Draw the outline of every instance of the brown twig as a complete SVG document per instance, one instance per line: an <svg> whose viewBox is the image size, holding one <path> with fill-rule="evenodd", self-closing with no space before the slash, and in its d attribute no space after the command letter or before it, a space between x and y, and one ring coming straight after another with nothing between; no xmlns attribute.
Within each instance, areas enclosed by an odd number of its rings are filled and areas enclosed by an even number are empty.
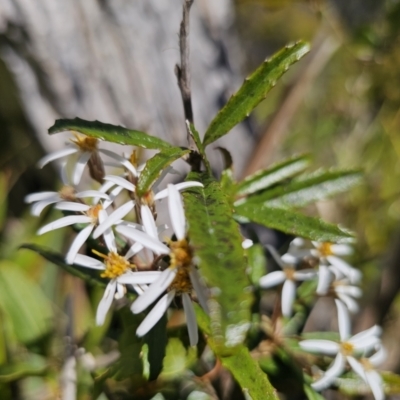
<svg viewBox="0 0 400 400"><path fill-rule="evenodd" d="M191 85L189 57L190 52L189 49L189 19L190 9L194 1L195 0L184 0L183 5L183 12L179 36L180 58L181 60L180 65L175 65L175 72L177 77L178 83L182 98L185 118L189 123L193 124L194 120L191 97ZM197 147L187 128L187 136L190 150L197 151Z"/></svg>

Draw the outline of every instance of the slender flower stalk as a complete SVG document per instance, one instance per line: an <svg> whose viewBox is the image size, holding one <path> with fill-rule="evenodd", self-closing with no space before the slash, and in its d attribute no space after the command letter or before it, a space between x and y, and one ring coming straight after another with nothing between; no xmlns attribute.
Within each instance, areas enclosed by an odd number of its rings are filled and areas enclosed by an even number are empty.
<svg viewBox="0 0 400 400"><path fill-rule="evenodd" d="M207 300L199 276L193 262L193 253L186 237L186 223L182 201L178 189L170 183L167 188L168 203L172 226L177 240L168 242L168 246L158 239L154 221L147 206L142 206L141 213L144 226L144 232L121 225L116 228L117 232L141 244L158 255L169 255L170 260L167 268L162 272L157 280L151 284L147 290L134 301L131 307L132 312L136 314L142 312L162 295L156 304L137 329L137 336L143 336L152 328L167 310L173 299L177 296L181 296L188 327L189 339L192 346L196 345L198 341L198 330L194 310L191 300L191 296L194 290L202 307L207 311Z"/></svg>

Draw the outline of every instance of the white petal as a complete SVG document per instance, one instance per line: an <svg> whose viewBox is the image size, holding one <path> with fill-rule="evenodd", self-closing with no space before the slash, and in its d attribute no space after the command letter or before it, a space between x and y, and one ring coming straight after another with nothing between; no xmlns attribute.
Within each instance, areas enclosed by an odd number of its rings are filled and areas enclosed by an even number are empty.
<svg viewBox="0 0 400 400"><path fill-rule="evenodd" d="M289 253L284 253L280 258L284 264L293 265L295 265L297 261L297 257Z"/></svg>
<svg viewBox="0 0 400 400"><path fill-rule="evenodd" d="M181 197L178 191L173 184L169 184L167 188L168 190L168 200L169 212L173 230L178 240L181 240L185 238L185 217Z"/></svg>
<svg viewBox="0 0 400 400"><path fill-rule="evenodd" d="M354 253L352 246L345 244L332 244L331 247L332 253L338 256L345 256L350 255Z"/></svg>
<svg viewBox="0 0 400 400"><path fill-rule="evenodd" d="M80 254L77 254L73 261L74 264L82 266L89 268L100 270L104 270L105 269L105 265L100 261L96 259L95 258Z"/></svg>
<svg viewBox="0 0 400 400"><path fill-rule="evenodd" d="M153 238L144 232L126 226L120 225L116 227L116 231L125 236L133 240L138 242L147 248L159 255L162 254L169 254L170 252L169 248L160 241Z"/></svg>
<svg viewBox="0 0 400 400"><path fill-rule="evenodd" d="M97 309L96 318L96 323L99 327L99 325L103 325L106 317L106 315L112 303L116 289L117 283L115 279L114 279L110 281L105 290L103 297L100 302Z"/></svg>
<svg viewBox="0 0 400 400"><path fill-rule="evenodd" d="M172 290L161 298L145 318L139 326L136 332L137 336L141 337L142 336L149 332L152 327L157 323L167 310L175 295L175 291ZM143 296L142 294L139 298Z"/></svg>
<svg viewBox="0 0 400 400"><path fill-rule="evenodd" d="M282 293L282 297L281 302L282 312L283 316L288 317L292 315L293 304L296 296L296 285L294 281L290 280L286 280L284 284L283 283Z"/></svg>
<svg viewBox="0 0 400 400"><path fill-rule="evenodd" d="M347 277L349 278L350 282L354 284L359 282L361 280L362 274L360 271L354 268L346 262L339 258L340 257L332 256L327 256L327 260L335 267Z"/></svg>
<svg viewBox="0 0 400 400"><path fill-rule="evenodd" d="M265 289L268 288L275 286L284 282L286 278L285 272L281 271L275 271L261 277L259 281L259 283L260 287Z"/></svg>
<svg viewBox="0 0 400 400"><path fill-rule="evenodd" d="M346 356L347 360L353 370L366 382L367 382L365 372L363 367L355 358L351 356Z"/></svg>
<svg viewBox="0 0 400 400"><path fill-rule="evenodd" d="M312 352L316 352L328 355L336 355L340 350L340 346L338 343L328 340L318 339L320 340L314 339L310 340L305 340L301 341L298 343L301 348L306 351Z"/></svg>
<svg viewBox="0 0 400 400"><path fill-rule="evenodd" d="M57 159L62 158L68 155L76 153L80 150L79 149L75 147L67 146L69 147L64 148L60 150L49 154L42 158L38 163L38 168L42 168L48 163Z"/></svg>
<svg viewBox="0 0 400 400"><path fill-rule="evenodd" d="M64 201L60 202L54 207L59 210L71 211L82 212L86 211L90 209L90 206L85 204L74 202L73 202Z"/></svg>
<svg viewBox="0 0 400 400"><path fill-rule="evenodd" d="M319 295L326 295L329 289L330 284L332 279L332 274L329 269L329 267L324 265L320 265L319 267L318 276L318 284L316 292Z"/></svg>
<svg viewBox="0 0 400 400"><path fill-rule="evenodd" d="M381 345L376 353L369 357L369 360L372 365L376 367L377 366L383 363L387 358L387 352L384 346Z"/></svg>
<svg viewBox="0 0 400 400"><path fill-rule="evenodd" d="M145 232L151 236L156 239L158 239L158 233L154 218L152 213L150 209L147 205L142 205L140 209L141 211L141 217Z"/></svg>
<svg viewBox="0 0 400 400"><path fill-rule="evenodd" d="M122 299L125 295L125 289L124 285L120 284L117 279L117 281L116 292L114 296L115 299Z"/></svg>
<svg viewBox="0 0 400 400"><path fill-rule="evenodd" d="M90 217L82 215L71 215L73 216L69 216L63 217L44 226L36 233L40 235L59 228L79 223L91 223L92 219Z"/></svg>
<svg viewBox="0 0 400 400"><path fill-rule="evenodd" d="M294 280L299 281L310 280L316 277L316 271L312 269L305 269L303 270L294 272L293 276Z"/></svg>
<svg viewBox="0 0 400 400"><path fill-rule="evenodd" d="M72 179L74 185L78 185L81 179L84 170L92 154L92 153L88 151L84 151L80 156L75 166Z"/></svg>
<svg viewBox="0 0 400 400"><path fill-rule="evenodd" d="M382 329L379 325L375 325L370 328L361 332L358 333L352 337L349 341L350 341L354 344L358 342L361 342L372 337L379 337L382 333Z"/></svg>
<svg viewBox="0 0 400 400"><path fill-rule="evenodd" d="M132 246L131 246L127 253L125 254L124 258L128 260L129 259L133 256L139 252L143 249L143 245L139 244L141 243L136 243Z"/></svg>
<svg viewBox="0 0 400 400"><path fill-rule="evenodd" d="M357 302L351 297L345 294L341 293L337 293L337 297L343 302L348 309L350 313L354 314L358 312L359 310L359 306Z"/></svg>
<svg viewBox="0 0 400 400"><path fill-rule="evenodd" d="M251 248L250 247L254 244L252 240L250 239L247 239L243 240L242 244L242 248L245 249Z"/></svg>
<svg viewBox="0 0 400 400"><path fill-rule="evenodd" d="M108 208L114 201L117 196L124 190L124 188L120 186L116 186L110 193L109 196L110 200L108 200L104 201L103 206L104 209Z"/></svg>
<svg viewBox="0 0 400 400"><path fill-rule="evenodd" d="M90 224L79 232L79 233L75 238L66 256L66 263L71 265L74 261L77 254L79 250L89 237L94 227L94 226Z"/></svg>
<svg viewBox="0 0 400 400"><path fill-rule="evenodd" d="M135 176L138 176L138 174L135 167L132 165L130 161L113 152L106 149L99 149L99 151L108 156L118 161L128 170Z"/></svg>
<svg viewBox="0 0 400 400"><path fill-rule="evenodd" d="M117 278L118 283L135 285L150 284L156 281L160 276L162 272L158 271L137 271L139 272L134 272L126 273L122 275Z"/></svg>
<svg viewBox="0 0 400 400"><path fill-rule="evenodd" d="M151 284L147 290L132 303L131 309L134 314L140 313L156 300L163 292L167 289L174 279L177 273L177 269L168 268L162 272L157 280Z"/></svg>
<svg viewBox="0 0 400 400"><path fill-rule="evenodd" d="M347 340L350 336L351 332L351 325L349 313L345 305L339 300L335 299L338 315L338 325L340 337L342 342Z"/></svg>
<svg viewBox="0 0 400 400"><path fill-rule="evenodd" d="M379 338L375 336L371 336L367 337L364 337L363 339L355 341L353 340L349 340L354 346L355 351L359 351L368 352L372 350L377 346L381 344L380 338Z"/></svg>
<svg viewBox="0 0 400 400"><path fill-rule="evenodd" d="M197 270L195 267L191 266L190 269L189 275L190 275L191 282L196 293L197 297L198 300L203 309L204 309L208 314L209 310L207 302L207 289L202 285L201 280L201 279Z"/></svg>
<svg viewBox="0 0 400 400"><path fill-rule="evenodd" d="M345 366L346 360L344 356L340 353L338 353L334 361L331 366L326 372L322 378L311 385L315 390L320 391L325 389L331 385L336 379L338 377L343 373Z"/></svg>
<svg viewBox="0 0 400 400"><path fill-rule="evenodd" d="M49 205L53 204L60 200L60 198L59 196L55 196L54 198L46 200L40 201L32 205L31 210L31 214L34 216L39 216L43 210L43 209Z"/></svg>
<svg viewBox="0 0 400 400"><path fill-rule="evenodd" d="M103 233L103 237L109 250L110 251L116 253L117 253L117 248L115 238L113 231L109 228L106 228ZM98 218L99 222L100 225L105 223L106 220L107 222L108 217L108 213L104 210L100 210L98 214Z"/></svg>
<svg viewBox="0 0 400 400"><path fill-rule="evenodd" d="M103 221L99 223L99 225L94 232L93 237L95 239L97 238L102 234L108 229L110 228L127 215L133 208L135 204L134 201L130 200L115 210Z"/></svg>
<svg viewBox="0 0 400 400"><path fill-rule="evenodd" d="M362 291L359 287L355 286L345 285L336 285L335 288L336 293L339 293L354 297L356 298L360 298L362 295Z"/></svg>
<svg viewBox="0 0 400 400"><path fill-rule="evenodd" d="M189 182L184 182L173 185L177 191L179 191L192 187L203 187L204 185L199 182L193 181L187 181ZM164 189L159 192L154 196L154 200L160 200L169 196L168 188Z"/></svg>
<svg viewBox="0 0 400 400"><path fill-rule="evenodd" d="M129 191L134 192L135 190L135 185L132 184L132 183L125 179L121 177L113 175L108 175L104 177L104 180L110 181L116 184L117 185L122 187L128 190Z"/></svg>
<svg viewBox="0 0 400 400"><path fill-rule="evenodd" d="M59 198L59 196L57 192L51 191L45 191L43 192L32 193L24 197L24 199L25 203L29 203L28 204L33 202L45 200L49 200L51 198L55 198L53 197Z"/></svg>
<svg viewBox="0 0 400 400"><path fill-rule="evenodd" d="M107 200L109 200L109 196L103 192L102 192L99 190L86 190L80 192L75 195L76 198L83 198L87 197L91 198L91 197L95 198L99 198Z"/></svg>
<svg viewBox="0 0 400 400"><path fill-rule="evenodd" d="M182 296L184 312L185 312L186 319L188 331L190 344L192 346L196 346L198 342L198 330L196 318L195 313L192 302L188 294L183 292Z"/></svg>
<svg viewBox="0 0 400 400"><path fill-rule="evenodd" d="M371 371L366 371L366 375L367 381L375 398L375 400L383 400L385 399L385 395L383 386L383 382L382 378L378 372L374 370L369 370Z"/></svg>

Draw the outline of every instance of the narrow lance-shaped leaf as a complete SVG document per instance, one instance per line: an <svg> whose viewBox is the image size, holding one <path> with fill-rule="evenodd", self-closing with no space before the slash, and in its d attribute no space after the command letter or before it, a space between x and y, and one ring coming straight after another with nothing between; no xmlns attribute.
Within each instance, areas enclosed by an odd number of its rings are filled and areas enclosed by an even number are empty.
<svg viewBox="0 0 400 400"><path fill-rule="evenodd" d="M284 208L301 207L314 202L322 200L348 190L361 182L362 176L361 171L317 171L319 172L295 180L284 186L282 186L251 196L246 199L242 199L236 202L236 205L246 202L256 204L264 204L270 207Z"/></svg>
<svg viewBox="0 0 400 400"><path fill-rule="evenodd" d="M285 47L263 63L251 76L247 78L237 93L233 95L212 121L204 136L204 146L206 146L224 135L247 116L266 96L269 91L274 87L277 81L289 68L293 64L305 55L309 50L309 44L302 42Z"/></svg>
<svg viewBox="0 0 400 400"><path fill-rule="evenodd" d="M221 189L220 184L206 174L192 172L188 176L187 180L196 180L204 183L204 188L191 188L184 193L185 211L189 227L189 236L199 262L200 272L205 279L211 293L209 304L213 339L221 348L220 352L229 351L243 341L249 326L252 297L249 282L246 276L246 263L241 245L242 240L239 229L232 216L232 210L227 198Z"/></svg>
<svg viewBox="0 0 400 400"><path fill-rule="evenodd" d="M128 129L123 127L100 122L101 121L87 121L79 118L73 119L62 119L56 120L55 124L48 130L49 134L59 133L65 131L75 131L98 139L125 145L131 145L149 149L165 149L173 147L168 143L163 140L140 131Z"/></svg>
<svg viewBox="0 0 400 400"><path fill-rule="evenodd" d="M145 166L140 175L136 189L137 194L140 196L144 195L152 186L159 177L164 169L168 167L171 163L189 153L189 150L184 150L175 147L167 149L161 151L155 155L146 162Z"/></svg>
<svg viewBox="0 0 400 400"><path fill-rule="evenodd" d="M236 353L228 356L220 355L219 358L223 366L230 371L240 386L246 397L255 400L277 400L278 398L276 391L270 383L266 374L261 369L257 361L252 358L247 347L239 344ZM207 342L213 352L218 354L218 348L211 336L210 319L198 305L195 305L196 316L200 328L208 337Z"/></svg>
<svg viewBox="0 0 400 400"><path fill-rule="evenodd" d="M353 236L349 233L341 229L337 226L333 224L325 222L318 218L307 216L296 211L276 208L258 204L256 205L249 202L238 206L235 208L236 214L235 218L241 222L246 222L251 221L265 226L270 228L279 230L283 232L317 241L336 242L348 242L353 240Z"/></svg>
<svg viewBox="0 0 400 400"><path fill-rule="evenodd" d="M252 175L245 178L242 182L238 183L236 194L240 196L249 195L281 182L302 172L310 165L310 157L306 155L295 157L276 164L267 169L259 171Z"/></svg>

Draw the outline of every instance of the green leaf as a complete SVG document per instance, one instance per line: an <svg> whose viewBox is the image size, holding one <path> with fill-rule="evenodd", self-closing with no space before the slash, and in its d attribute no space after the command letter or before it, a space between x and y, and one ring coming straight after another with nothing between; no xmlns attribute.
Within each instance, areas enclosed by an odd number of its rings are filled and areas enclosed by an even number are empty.
<svg viewBox="0 0 400 400"><path fill-rule="evenodd" d="M151 381L157 379L162 370L163 366L164 358L166 354L167 340L167 331L166 333L167 317L165 312L164 314L159 320L153 328L145 335L144 340L148 347L147 360L149 364L149 380Z"/></svg>
<svg viewBox="0 0 400 400"><path fill-rule="evenodd" d="M52 327L53 322L53 309L51 303L44 294L40 287L26 276L18 265L8 261L2 261L0 264L0 306L11 322L14 332L21 343L30 343L42 337L48 333Z"/></svg>
<svg viewBox="0 0 400 400"><path fill-rule="evenodd" d="M349 233L343 230L336 225L325 222L319 218L307 216L292 210L281 209L248 202L247 203L237 206L235 210L237 214L235 218L241 222L246 222L251 221L273 229L276 229L289 234L306 238L317 241L322 241L338 243L343 242L349 242L353 240L353 236Z"/></svg>
<svg viewBox="0 0 400 400"><path fill-rule="evenodd" d="M267 60L249 77L245 81L236 94L232 96L224 107L219 112L213 120L205 133L203 143L205 147L224 135L247 116L266 96L269 91L274 87L277 81L289 68L293 64L305 55L309 50L309 44L302 42L287 46L275 54L268 60Z"/></svg>
<svg viewBox="0 0 400 400"><path fill-rule="evenodd" d="M185 213L189 224L189 236L199 262L200 272L210 289L211 295L209 302L213 338L221 348L229 351L243 341L249 327L251 302L253 298L246 274L246 263L241 245L242 238L238 226L232 218L232 209L226 196L222 191L219 183L206 174L191 172L186 179L199 181L204 184L204 188L190 188L183 194L185 205Z"/></svg>
<svg viewBox="0 0 400 400"><path fill-rule="evenodd" d="M32 376L42 376L47 372L48 366L45 359L38 355L30 354L25 355L26 360L11 363L0 366L0 382L10 382L22 379L22 378Z"/></svg>
<svg viewBox="0 0 400 400"><path fill-rule="evenodd" d="M301 207L311 203L331 197L341 192L347 191L355 185L360 183L362 178L360 171L318 171L318 172L300 179L294 180L287 185L270 190L249 197L244 201L259 204L264 204L270 207L284 208ZM239 200L236 205L240 204L244 200Z"/></svg>
<svg viewBox="0 0 400 400"><path fill-rule="evenodd" d="M211 174L211 167L205 152L204 147L201 141L200 136L194 125L189 123L190 122L186 121L188 128L189 132L195 143L197 147L197 149L203 161L207 171Z"/></svg>
<svg viewBox="0 0 400 400"><path fill-rule="evenodd" d="M324 400L324 397L322 396L308 385L306 384L304 384L304 391L306 395L308 400Z"/></svg>
<svg viewBox="0 0 400 400"><path fill-rule="evenodd" d="M309 165L311 160L309 156L304 155L289 159L274 165L265 170L261 170L250 176L246 177L243 181L238 184L236 195L248 195L267 188L294 176L305 170Z"/></svg>
<svg viewBox="0 0 400 400"><path fill-rule="evenodd" d="M242 389L246 398L250 398L253 400L279 400L276 391L270 383L267 376L261 369L257 361L252 358L246 346L239 345L236 352L232 355L226 356L220 354L219 358L223 366L230 371ZM207 341L212 351L218 355L219 347L211 336L212 329L210 328L211 322L210 318L202 309L199 305L194 304L198 324L201 330L208 335Z"/></svg>
<svg viewBox="0 0 400 400"><path fill-rule="evenodd" d="M249 268L249 276L251 281L253 285L258 286L258 283L261 277L266 274L267 270L267 261L264 252L264 247L260 244L255 244L248 249L247 248L247 253Z"/></svg>
<svg viewBox="0 0 400 400"><path fill-rule="evenodd" d="M189 153L189 150L183 150L174 146L173 148L162 150L147 161L144 168L140 174L139 177L136 189L136 191L139 196L143 196L152 186L159 177L164 169L170 165L171 163Z"/></svg>
<svg viewBox="0 0 400 400"><path fill-rule="evenodd" d="M131 145L149 149L165 149L173 147L170 144L156 137L150 135L144 132L129 129L119 126L109 124L98 121L87 121L79 118L73 119L58 119L53 126L49 128L48 132L51 134L67 131L75 131L98 139L125 145Z"/></svg>

